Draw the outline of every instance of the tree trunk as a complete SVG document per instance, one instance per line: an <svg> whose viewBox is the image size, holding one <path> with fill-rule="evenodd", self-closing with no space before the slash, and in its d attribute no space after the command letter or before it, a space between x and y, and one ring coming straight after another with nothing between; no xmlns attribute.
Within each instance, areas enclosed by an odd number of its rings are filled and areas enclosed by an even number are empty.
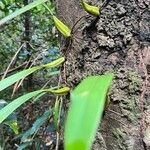
<svg viewBox="0 0 150 150"><path fill-rule="evenodd" d="M113 0L102 10L100 20L93 17L87 17L75 26L80 28L73 38L73 43L69 48L65 54L66 60L65 66L66 70L63 75L65 75L67 84L73 88L85 77L91 75L101 75L110 72L114 73L114 80L109 94L112 102L108 110L106 110L105 115L100 128L99 128L93 147L94 150L146 150L150 149L150 139L148 139L146 135L150 132L150 87L150 33L150 0ZM85 13L79 5L79 1L71 0L57 0L58 15L65 23L71 27L73 27L76 22L81 16L85 15ZM93 0L89 1L99 6L102 6L102 1ZM61 48L64 49L64 43Z"/></svg>
<svg viewBox="0 0 150 150"><path fill-rule="evenodd" d="M24 34L24 41L26 41L25 46L26 51L28 51L27 61L29 61L31 56L31 47L29 43L31 39L31 33L30 35L31 31L30 32L31 28L31 22L30 24L31 20L30 19L31 15L30 11L26 11L24 17L25 17L24 22L24 31L25 29ZM33 81L33 76L32 74L28 76L27 83L27 87L28 91L32 91L33 87L33 84L32 79ZM32 0L25 0L23 1L24 5L24 6L28 5L31 1ZM31 63L30 61L27 67L28 68L30 67Z"/></svg>

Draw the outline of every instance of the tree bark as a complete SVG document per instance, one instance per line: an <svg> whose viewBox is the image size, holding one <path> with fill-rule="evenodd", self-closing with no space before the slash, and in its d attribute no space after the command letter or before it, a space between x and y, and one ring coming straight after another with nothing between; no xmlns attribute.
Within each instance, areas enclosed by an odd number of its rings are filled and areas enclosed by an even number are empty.
<svg viewBox="0 0 150 150"><path fill-rule="evenodd" d="M31 47L29 43L31 39L31 30L30 32L31 28L31 21L30 19L31 15L30 11L26 11L24 17L25 17L24 22L24 31L25 29L24 34L24 39L23 39L26 43L25 42L25 47L26 51L28 51L27 61L29 61L31 56ZM33 79L33 75L29 75L28 78L27 83L27 87L28 91L32 91L33 87L33 81L32 83ZM23 1L24 5L24 6L28 5L31 1L32 0L25 0ZM27 67L27 68L30 67L31 63L29 63Z"/></svg>
<svg viewBox="0 0 150 150"><path fill-rule="evenodd" d="M113 0L102 10L100 18L96 22L94 17L86 18L78 25L79 29L77 33L78 39L73 38L73 44L66 54L66 62L65 66L66 70L65 74L68 85L73 88L85 77L91 75L99 75L111 72L115 75L111 90L109 94L112 102L109 108L106 112L100 128L99 128L93 147L94 150L99 150L103 149L108 150L146 150L150 149L149 145L150 141L146 136L150 125L150 82L150 28L150 0L119 0ZM79 1L71 0L57 0L58 15L66 24L72 27L81 16L86 14L79 5ZM92 1L88 1L99 6L102 6L102 1Z"/></svg>

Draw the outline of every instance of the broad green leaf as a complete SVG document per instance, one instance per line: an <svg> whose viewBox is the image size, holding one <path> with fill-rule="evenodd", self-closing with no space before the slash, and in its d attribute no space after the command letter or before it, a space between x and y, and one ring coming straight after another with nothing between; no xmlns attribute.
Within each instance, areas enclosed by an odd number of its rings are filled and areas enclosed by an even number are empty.
<svg viewBox="0 0 150 150"><path fill-rule="evenodd" d="M70 37L71 35L71 29L68 28L70 27L68 27L55 16L53 16L53 18L56 28L66 37Z"/></svg>
<svg viewBox="0 0 150 150"><path fill-rule="evenodd" d="M51 68L55 67L59 65L63 62L64 62L64 57L63 57L61 58L60 58L52 62L45 65L38 66L27 69L22 71L10 76L11 77L7 77L7 78L0 81L0 91L1 91L13 84L21 79L22 79L36 71L40 70L41 69L46 68L46 69L51 67Z"/></svg>
<svg viewBox="0 0 150 150"><path fill-rule="evenodd" d="M69 88L67 87L62 88L57 90L48 89L40 90L32 92L31 92L20 97L14 100L7 105L3 108L0 110L0 123L1 123L13 112L24 103L30 99L44 92L44 93L49 92L53 94L67 94L65 93L69 92Z"/></svg>
<svg viewBox="0 0 150 150"><path fill-rule="evenodd" d="M35 0L35 1L27 5L22 8L21 8L18 10L7 16L1 20L0 21L0 26L12 19L21 14L39 5L49 0Z"/></svg>
<svg viewBox="0 0 150 150"><path fill-rule="evenodd" d="M71 103L70 108L68 112L67 120L65 126L65 136L64 134L65 142L65 150L90 150L95 135L104 110L105 101L108 90L110 85L112 81L113 75L111 74L107 74L109 75L96 76L92 76L85 79L75 88L71 94Z"/></svg>
<svg viewBox="0 0 150 150"><path fill-rule="evenodd" d="M100 14L100 8L95 6L90 5L88 4L82 0L82 2L81 2L83 7L85 11L92 15L97 16L101 15Z"/></svg>

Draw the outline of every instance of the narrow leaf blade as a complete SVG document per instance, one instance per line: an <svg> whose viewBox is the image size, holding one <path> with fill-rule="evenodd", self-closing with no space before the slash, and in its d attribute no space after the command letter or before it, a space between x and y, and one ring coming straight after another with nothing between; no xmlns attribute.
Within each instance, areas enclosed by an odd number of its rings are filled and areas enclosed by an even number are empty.
<svg viewBox="0 0 150 150"><path fill-rule="evenodd" d="M27 101L33 97L43 92L43 90L37 90L39 91L35 91L24 95L16 99L10 103L0 110L0 123L1 123L14 111L20 106Z"/></svg>
<svg viewBox="0 0 150 150"><path fill-rule="evenodd" d="M59 111L60 103L59 99L56 99L55 104L53 109L53 113L54 117L53 116L54 120L54 125L57 130L58 128L58 123Z"/></svg>
<svg viewBox="0 0 150 150"><path fill-rule="evenodd" d="M34 68L27 69L17 73L6 78L0 81L0 91L1 91L13 84L21 79L26 77L27 76L31 74L41 68L39 67L32 67Z"/></svg>
<svg viewBox="0 0 150 150"><path fill-rule="evenodd" d="M7 105L3 108L0 110L0 123L1 123L13 112L24 103L31 99L32 98L42 93L51 92L49 93L56 94L66 94L66 90L67 91L70 89L66 87L63 88L54 90L50 89L45 89L32 92L31 92L20 97L14 100Z"/></svg>
<svg viewBox="0 0 150 150"><path fill-rule="evenodd" d="M38 66L27 69L19 72L15 74L10 76L11 77L7 77L7 78L0 81L0 91L1 91L10 86L21 79L25 78L26 77L34 72L40 70L38 69L46 68L46 69L55 67L59 65L64 62L65 58L63 57L61 58L60 58L52 62L45 65Z"/></svg>
<svg viewBox="0 0 150 150"><path fill-rule="evenodd" d="M59 59L55 60L54 61L44 65L42 66L46 68L46 69L59 66L61 64L65 61L65 58L64 57L60 57L62 58L57 58Z"/></svg>
<svg viewBox="0 0 150 150"><path fill-rule="evenodd" d="M52 114L52 110L48 110L46 111L45 111L43 115L38 118L33 124L31 128L29 130L25 131L26 132L22 134L21 140L22 144L23 142L27 142L27 140L29 137L30 139L33 134L35 135L40 128Z"/></svg>
<svg viewBox="0 0 150 150"><path fill-rule="evenodd" d="M47 1L48 0L35 0L35 1L22 8L21 8L18 10L7 16L1 20L0 21L0 26L12 19L21 14L39 5Z"/></svg>

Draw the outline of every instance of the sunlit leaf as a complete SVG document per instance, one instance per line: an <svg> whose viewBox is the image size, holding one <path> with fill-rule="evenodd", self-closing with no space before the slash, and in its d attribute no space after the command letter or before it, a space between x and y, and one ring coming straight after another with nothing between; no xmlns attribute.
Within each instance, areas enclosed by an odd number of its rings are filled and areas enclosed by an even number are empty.
<svg viewBox="0 0 150 150"><path fill-rule="evenodd" d="M18 126L17 121L13 120L15 121L5 121L4 124L8 125L13 131L16 135L19 134L19 130Z"/></svg>
<svg viewBox="0 0 150 150"><path fill-rule="evenodd" d="M70 88L68 87L63 87L63 88L55 90L47 90L47 93L49 91L53 93L54 94L58 95L62 95L67 94L70 90Z"/></svg>
<svg viewBox="0 0 150 150"><path fill-rule="evenodd" d="M111 74L107 74L109 75L95 76L88 77L81 82L75 89L71 94L71 104L69 109L66 123L65 128L65 137L64 135L65 141L65 150L90 150L95 135L104 110L105 102L107 93L110 85L112 81L113 75Z"/></svg>
<svg viewBox="0 0 150 150"><path fill-rule="evenodd" d="M100 8L95 6L90 5L85 2L82 0L82 2L81 2L83 7L86 12L90 14L95 16L99 16L100 14Z"/></svg>
<svg viewBox="0 0 150 150"><path fill-rule="evenodd" d="M56 28L66 37L70 37L71 35L71 29L68 28L70 27L68 27L55 16L53 16L53 18Z"/></svg>

